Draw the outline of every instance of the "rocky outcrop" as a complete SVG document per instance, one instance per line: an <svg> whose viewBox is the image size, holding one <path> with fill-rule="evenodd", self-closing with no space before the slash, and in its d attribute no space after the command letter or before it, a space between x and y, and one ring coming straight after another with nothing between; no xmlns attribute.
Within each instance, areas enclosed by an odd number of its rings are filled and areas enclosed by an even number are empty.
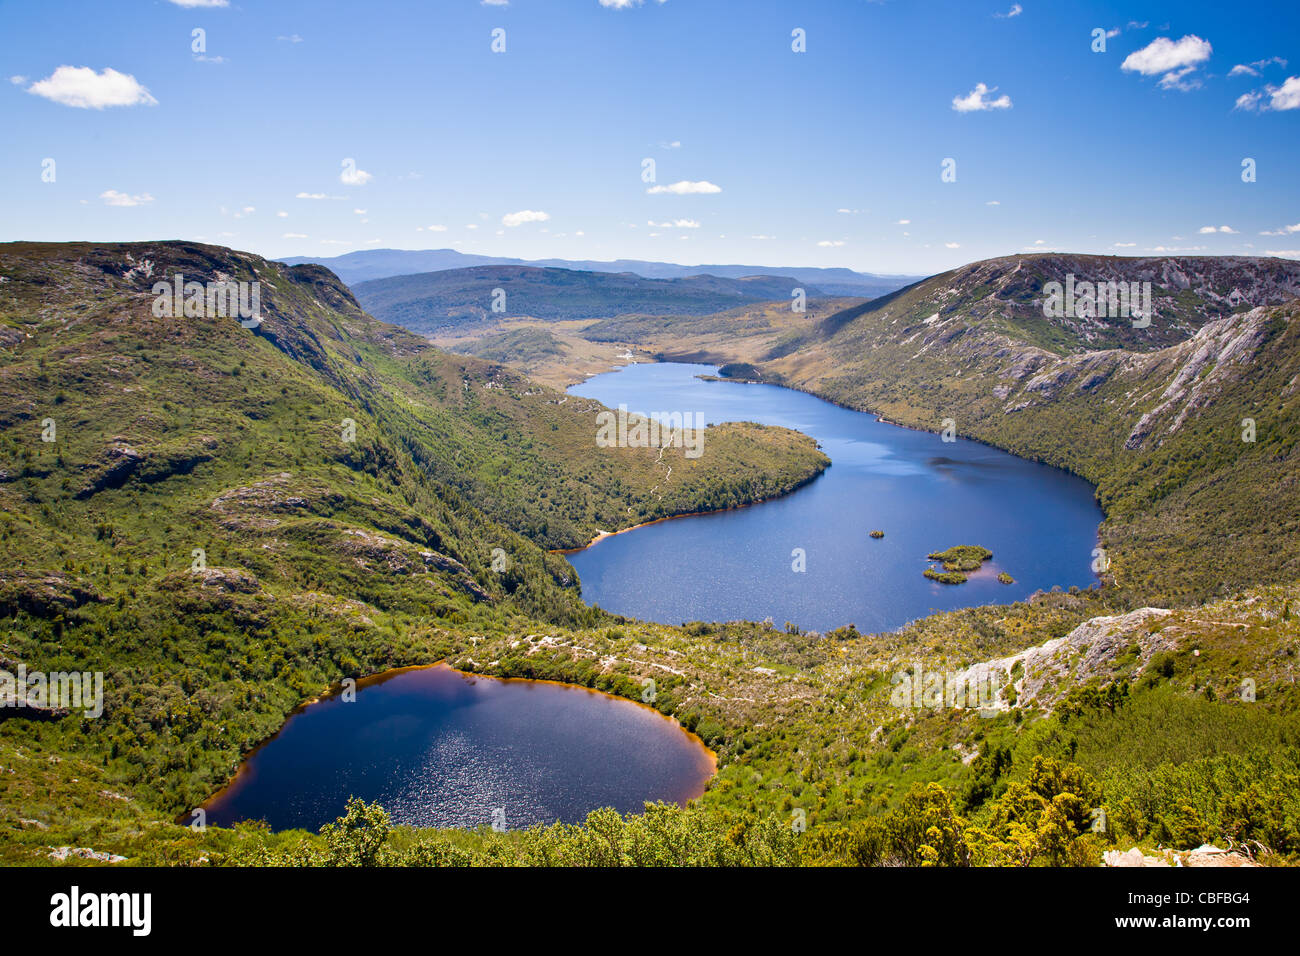
<svg viewBox="0 0 1300 956"><path fill-rule="evenodd" d="M1107 867L1189 867L1194 868L1217 867L1256 867L1260 865L1241 852L1221 849L1213 845L1205 844L1191 851L1158 850L1153 854L1147 854L1135 847L1127 851L1111 850L1103 853L1103 865Z"/></svg>

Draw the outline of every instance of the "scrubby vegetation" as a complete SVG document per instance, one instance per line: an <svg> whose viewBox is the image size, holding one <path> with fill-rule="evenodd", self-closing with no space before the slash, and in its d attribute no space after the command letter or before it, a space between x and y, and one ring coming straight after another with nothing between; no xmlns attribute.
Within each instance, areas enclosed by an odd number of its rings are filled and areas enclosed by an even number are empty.
<svg viewBox="0 0 1300 956"><path fill-rule="evenodd" d="M943 571L938 571L932 567L926 569L923 573L925 577L946 584L960 584L967 581L969 573L979 570L984 562L992 557L992 552L980 546L968 545L957 545L942 551L929 553L928 558L942 563Z"/></svg>
<svg viewBox="0 0 1300 956"><path fill-rule="evenodd" d="M52 846L92 847L139 864L467 865L809 864L1094 865L1106 849L1232 842L1266 863L1300 860L1300 701L1296 689L1300 594L1289 571L1297 539L1285 496L1292 480L1294 312L1280 310L1259 327L1266 349L1252 379L1227 381L1174 431L1123 461L1116 412L1070 397L1061 416L971 413L980 430L1014 449L1101 470L1112 567L1104 587L1036 595L1027 602L932 615L886 635L842 627L823 636L746 621L668 627L617 618L582 603L576 574L554 549L655 517L770 497L813 477L827 464L809 440L784 430L735 425L710 429L703 459L674 459L671 483L655 451L593 447L595 404L549 391L492 362L449 355L365 315L325 269L281 266L207 245L150 243L115 246L14 244L0 248L0 545L0 666L105 672L104 716L0 717L0 863L47 864ZM196 831L180 823L294 707L347 677L442 659L464 671L568 681L639 700L644 677L657 680L655 706L701 736L718 754L718 774L697 804L518 832L413 830L392 826L381 808L354 803L322 834L271 833L253 824ZM264 324L254 332L229 319L155 320L144 261L155 273L262 280ZM899 674L961 675L976 664L992 667L997 699L979 707L894 701ZM1254 445L1218 444L1217 431L1248 407L1267 425ZM973 546L932 554L953 575L992 556ZM846 367L842 397L879 395L882 385ZM1202 604L1213 566L1223 582L1259 578ZM1131 550L1156 532L1148 511L1168 523L1152 556ZM1272 542L1264 555L1237 560L1262 533ZM1178 364L1157 348L1146 375ZM1155 598L1170 612L1132 611ZM1209 529L1191 523L1214 507Z"/></svg>

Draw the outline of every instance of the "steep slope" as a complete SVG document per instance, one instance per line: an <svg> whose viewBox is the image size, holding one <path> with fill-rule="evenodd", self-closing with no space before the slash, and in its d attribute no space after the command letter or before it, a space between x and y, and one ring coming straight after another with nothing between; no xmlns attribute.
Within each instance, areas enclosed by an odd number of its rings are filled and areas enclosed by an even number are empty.
<svg viewBox="0 0 1300 956"><path fill-rule="evenodd" d="M784 430L742 425L708 429L701 458L686 458L683 450L596 447L597 404L540 388L492 364L440 352L416 336L366 316L336 277L318 266L283 267L244 253L194 243L0 245L0 581L0 667L104 672L104 719L65 719L14 731L63 753L93 753L124 786L152 780L164 807L191 806L224 778L244 751L277 728L288 710L333 682L398 664L435 661L467 633L598 622L604 615L582 604L575 574L566 560L545 550L663 515L732 505L779 493L814 477L828 462L807 438ZM235 316L157 316L153 284L179 274L192 281L260 282L261 325L246 329Z"/></svg>
<svg viewBox="0 0 1300 956"><path fill-rule="evenodd" d="M522 316L554 320L595 318L632 313L692 314L701 315L733 307L739 303L791 298L791 290L801 283L789 277L758 276L729 279L706 275L667 279L647 279L630 273L616 274L518 266L481 266L472 268L401 276L359 283L353 288L361 305L377 317L423 334ZM819 289L806 288L807 295L819 295Z"/></svg>

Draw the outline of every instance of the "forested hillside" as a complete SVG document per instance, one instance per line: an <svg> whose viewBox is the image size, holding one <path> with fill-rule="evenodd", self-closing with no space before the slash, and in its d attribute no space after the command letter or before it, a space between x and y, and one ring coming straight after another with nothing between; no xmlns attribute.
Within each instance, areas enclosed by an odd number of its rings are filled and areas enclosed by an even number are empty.
<svg viewBox="0 0 1300 956"><path fill-rule="evenodd" d="M926 617L893 634L861 634L849 625L824 635L746 621L669 627L616 618L583 604L571 565L546 550L665 514L736 504L790 490L827 466L810 440L785 430L739 425L708 429L705 456L594 446L595 404L540 387L498 363L448 354L366 315L334 276L318 266L283 267L243 253L186 243L0 246L0 500L1 667L104 671L103 717L29 707L0 713L0 861L49 864L62 846L133 864L788 864L1095 865L1107 849L1191 850L1206 841L1232 842L1270 863L1300 858L1300 728L1296 716L1295 423L1297 307L1258 302L1217 317L1188 303L1182 339L1128 349L1090 350L1084 329L1061 352L1028 343L961 309L934 317L929 294L823 315L768 350L755 371L929 429L951 417L959 431L1093 475L1108 511L1104 539L1113 561L1103 587ZM381 808L355 804L324 834L270 833L255 824L197 830L179 824L292 709L345 678L441 659L464 671L568 681L639 700L645 679L657 681L656 707L699 735L717 754L719 772L698 804L625 817L599 810L585 824L509 833L394 829ZM171 274L262 283L261 321L154 315L152 283ZM987 676L997 693L986 710L897 697L922 672ZM1241 417L1255 419L1255 442L1242 442Z"/></svg>
<svg viewBox="0 0 1300 956"><path fill-rule="evenodd" d="M1112 562L1110 574L1134 600L1166 603L1226 596L1252 584L1300 580L1300 300L1300 263L1285 260L1193 257L1128 259L1043 254L979 262L824 318L788 335L754 362L760 375L914 427L940 432L948 421L959 436L981 439L1021 455L1072 470L1096 484L1107 518L1101 533ZM1135 327L1130 317L1043 316L1044 286L1072 274L1101 280L1153 281L1154 314L1148 327ZM671 343L690 341L679 329Z"/></svg>

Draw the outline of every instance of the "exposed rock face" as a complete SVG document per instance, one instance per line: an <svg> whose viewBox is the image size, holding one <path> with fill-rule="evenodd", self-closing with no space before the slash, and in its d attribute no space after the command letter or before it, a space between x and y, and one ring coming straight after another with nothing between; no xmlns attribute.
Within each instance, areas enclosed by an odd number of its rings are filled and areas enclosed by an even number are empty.
<svg viewBox="0 0 1300 956"><path fill-rule="evenodd" d="M120 488L134 477L147 484L189 472L199 464L211 460L214 456L207 448L158 448L150 450L139 450L119 435L101 453L98 458L84 465L89 475L76 494L77 499L86 499L106 489Z"/></svg>
<svg viewBox="0 0 1300 956"><path fill-rule="evenodd" d="M1139 447L1163 425L1167 435L1176 432L1193 412L1208 405L1225 382L1242 373L1250 364L1266 337L1267 311L1256 309L1245 315L1229 317L1206 325L1186 342L1170 349L1167 359L1177 370L1161 395L1157 406L1140 417L1125 442L1125 448L1131 450Z"/></svg>
<svg viewBox="0 0 1300 956"><path fill-rule="evenodd" d="M1256 867L1260 865L1241 853L1206 844L1193 850L1187 851L1159 850L1157 855L1147 855L1135 847L1125 852L1118 850L1106 851L1103 855L1104 865L1108 867Z"/></svg>
<svg viewBox="0 0 1300 956"><path fill-rule="evenodd" d="M61 572L38 573L21 570L0 571L0 614L11 615L17 610L24 610L37 615L46 615L82 606L88 602L104 600L103 596L85 585L71 575Z"/></svg>
<svg viewBox="0 0 1300 956"><path fill-rule="evenodd" d="M998 697L990 709L1009 710L1012 705L1003 695L1002 689L1009 681L1015 686L1017 707L1034 704L1048 708L1062 695L1064 689L1085 684L1091 679L1108 675L1111 663L1137 642L1141 665L1145 666L1155 652L1173 647L1172 639L1148 628L1149 622L1169 616L1171 611L1155 608L1143 608L1121 615L1094 618L1078 626L1067 635L1015 654L974 665L957 677L958 686L975 686L992 676Z"/></svg>
<svg viewBox="0 0 1300 956"><path fill-rule="evenodd" d="M115 863L124 862L127 857L83 847L60 846L62 847L52 848L48 855L51 859L62 862L72 858L84 859L104 863Z"/></svg>

